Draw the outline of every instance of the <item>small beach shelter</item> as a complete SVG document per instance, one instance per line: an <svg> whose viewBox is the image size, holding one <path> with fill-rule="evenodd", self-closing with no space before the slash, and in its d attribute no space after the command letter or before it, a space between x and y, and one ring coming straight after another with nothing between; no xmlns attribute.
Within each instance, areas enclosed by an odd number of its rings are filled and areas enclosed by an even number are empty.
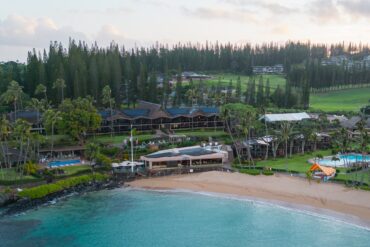
<svg viewBox="0 0 370 247"><path fill-rule="evenodd" d="M334 168L330 167L322 166L316 163L311 166L309 171L313 172L313 175L316 177L322 178L325 180L329 179L330 178L335 176L336 171Z"/></svg>

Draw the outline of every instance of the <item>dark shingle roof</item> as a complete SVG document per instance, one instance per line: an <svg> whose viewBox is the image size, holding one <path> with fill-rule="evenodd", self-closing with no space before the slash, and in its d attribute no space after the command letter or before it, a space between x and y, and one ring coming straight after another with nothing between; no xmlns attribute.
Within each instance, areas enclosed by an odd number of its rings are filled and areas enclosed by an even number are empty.
<svg viewBox="0 0 370 247"><path fill-rule="evenodd" d="M121 111L126 115L133 118L138 117L147 117L149 113L150 110L148 109L128 109Z"/></svg>
<svg viewBox="0 0 370 247"><path fill-rule="evenodd" d="M190 114L191 108L168 108L167 111L169 114L169 115L173 116L186 115Z"/></svg>

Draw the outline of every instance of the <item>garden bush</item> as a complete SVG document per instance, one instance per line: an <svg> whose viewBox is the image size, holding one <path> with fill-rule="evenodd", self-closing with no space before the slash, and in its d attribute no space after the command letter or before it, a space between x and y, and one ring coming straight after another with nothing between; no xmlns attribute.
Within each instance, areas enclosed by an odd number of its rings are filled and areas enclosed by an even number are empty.
<svg viewBox="0 0 370 247"><path fill-rule="evenodd" d="M103 147L105 148L101 148L100 153L107 156L113 157L117 155L120 151L121 150L117 147Z"/></svg>
<svg viewBox="0 0 370 247"><path fill-rule="evenodd" d="M242 169L238 172L242 173L252 175L254 176L262 174L261 173L261 171L256 169Z"/></svg>
<svg viewBox="0 0 370 247"><path fill-rule="evenodd" d="M92 181L102 181L108 178L108 177L109 176L98 173L97 174L91 175L86 175L75 177L68 178L54 183L42 185L30 188L27 188L22 191L21 190L18 194L19 196L31 199L35 199L44 197L50 194L64 190L75 186L81 184L86 184Z"/></svg>
<svg viewBox="0 0 370 247"><path fill-rule="evenodd" d="M274 172L270 170L264 170L263 169L262 174L268 176L274 175Z"/></svg>

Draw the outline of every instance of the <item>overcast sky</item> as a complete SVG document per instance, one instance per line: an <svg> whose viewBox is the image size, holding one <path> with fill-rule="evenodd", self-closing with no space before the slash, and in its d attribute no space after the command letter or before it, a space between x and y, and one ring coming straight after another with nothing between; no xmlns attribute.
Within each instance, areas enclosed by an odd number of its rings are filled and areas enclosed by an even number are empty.
<svg viewBox="0 0 370 247"><path fill-rule="evenodd" d="M113 40L120 44L130 47L137 45L149 45L157 41L171 44L186 41L197 42L214 41L238 43L250 42L257 43L270 41L279 42L290 40L298 40L329 43L334 42L347 41L370 43L370 0L282 0L278 1L266 0L188 0L184 1L174 0L64 0L60 1L46 0L3 0L0 6L0 61L15 60L25 61L27 52L33 48L40 49L47 48L51 40L61 41L66 44L70 37L91 43L96 40L99 45L106 45Z"/></svg>

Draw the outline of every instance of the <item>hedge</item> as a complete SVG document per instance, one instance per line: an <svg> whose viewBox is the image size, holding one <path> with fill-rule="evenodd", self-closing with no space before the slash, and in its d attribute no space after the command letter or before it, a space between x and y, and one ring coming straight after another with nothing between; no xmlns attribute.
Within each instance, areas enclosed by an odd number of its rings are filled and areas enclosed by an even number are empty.
<svg viewBox="0 0 370 247"><path fill-rule="evenodd" d="M274 175L274 172L270 170L264 170L263 169L262 174L268 176Z"/></svg>
<svg viewBox="0 0 370 247"><path fill-rule="evenodd" d="M255 176L256 175L260 175L261 173L261 171L256 169L242 169L238 172L251 175Z"/></svg>
<svg viewBox="0 0 370 247"><path fill-rule="evenodd" d="M80 184L84 184L93 181L102 181L108 178L108 177L109 176L98 173L97 174L91 175L86 175L64 179L51 184L47 184L25 189L24 190L19 192L18 195L21 197L23 197L31 199L35 199L44 197L50 194L64 190L75 186Z"/></svg>

